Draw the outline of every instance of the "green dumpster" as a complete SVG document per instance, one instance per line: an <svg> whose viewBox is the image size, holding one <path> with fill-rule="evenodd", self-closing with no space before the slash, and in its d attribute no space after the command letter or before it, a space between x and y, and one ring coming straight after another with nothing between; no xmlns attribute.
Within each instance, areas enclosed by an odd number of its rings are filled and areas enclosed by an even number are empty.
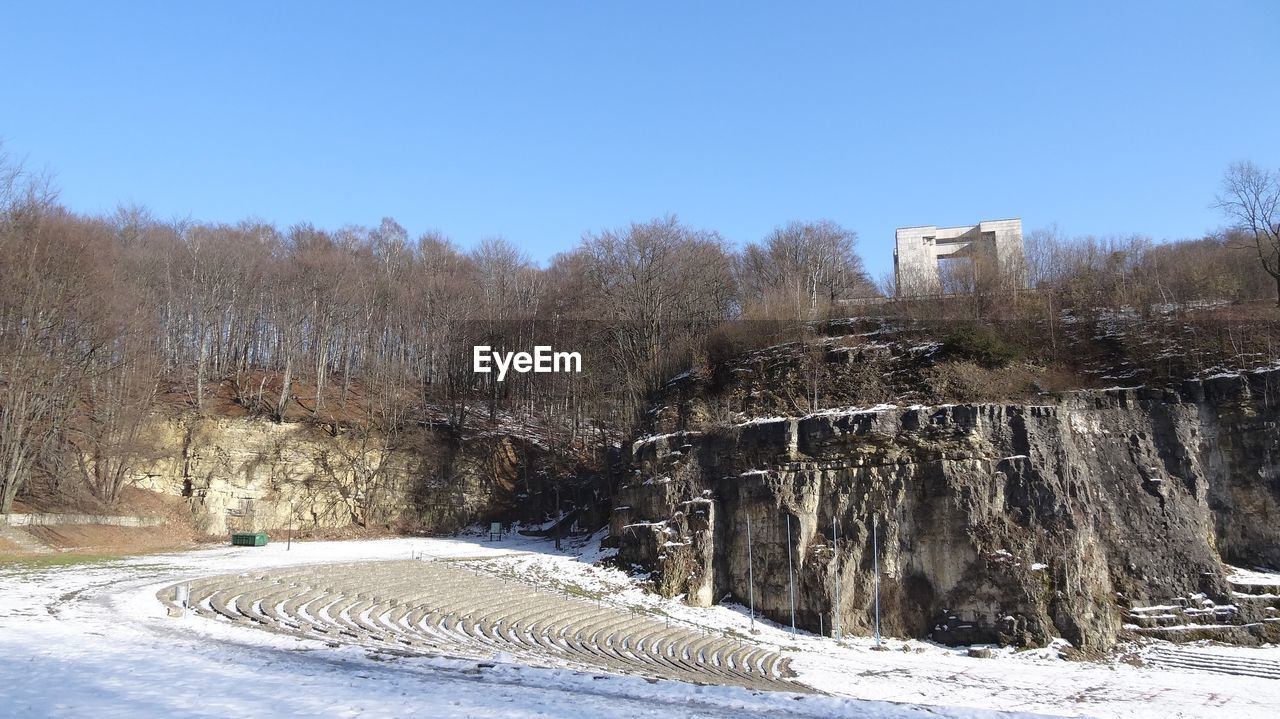
<svg viewBox="0 0 1280 719"><path fill-rule="evenodd" d="M264 532L256 533L236 533L232 534L232 546L265 546L268 542L269 536Z"/></svg>

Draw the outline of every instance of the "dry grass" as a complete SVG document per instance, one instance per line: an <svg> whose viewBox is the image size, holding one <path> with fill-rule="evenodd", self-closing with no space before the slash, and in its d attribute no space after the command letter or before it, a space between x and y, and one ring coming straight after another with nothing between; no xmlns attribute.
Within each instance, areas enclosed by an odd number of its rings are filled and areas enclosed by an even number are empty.
<svg viewBox="0 0 1280 719"><path fill-rule="evenodd" d="M34 492L15 502L14 511L20 513L93 514L162 517L166 523L155 527L122 527L110 525L64 525L30 526L19 528L54 550L52 554L33 554L24 552L10 543L0 540L0 562L27 561L43 561L66 554L105 557L115 557L187 549L212 540L223 540L199 535L192 526L190 511L183 499L134 488L126 488L116 505L106 505L88 495L56 495L48 490Z"/></svg>
<svg viewBox="0 0 1280 719"><path fill-rule="evenodd" d="M1018 364L995 368L987 368L970 361L940 363L924 373L934 399L939 402L999 402L1028 400L1043 389L1044 370L1026 365Z"/></svg>

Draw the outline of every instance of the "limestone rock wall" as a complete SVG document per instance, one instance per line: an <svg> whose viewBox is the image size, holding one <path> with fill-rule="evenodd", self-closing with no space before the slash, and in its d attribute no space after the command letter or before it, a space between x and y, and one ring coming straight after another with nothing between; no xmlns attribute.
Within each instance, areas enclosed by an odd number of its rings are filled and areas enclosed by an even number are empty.
<svg viewBox="0 0 1280 719"><path fill-rule="evenodd" d="M873 516L879 535L883 627L886 632L963 643L986 641L1039 646L1060 635L1084 649L1102 649L1115 641L1124 607L1198 592L1229 602L1222 560L1280 567L1280 372L1274 371L1189 381L1176 389L1124 389L1071 393L1052 405L960 405L827 413L759 421L716 432L683 432L644 439L632 446L629 480L620 491L611 523L623 559L651 569L661 591L703 605L731 596L782 623L790 622L788 559L794 568L797 623L808 630L828 630L837 619L845 632L869 633L873 614L871 539ZM748 571L748 520L752 536ZM833 543L833 518L840 537Z"/></svg>
<svg viewBox="0 0 1280 719"><path fill-rule="evenodd" d="M258 419L178 417L157 417L147 431L148 445L155 448L149 457L134 463L135 484L142 488L187 498L198 529L213 535L233 531L282 530L291 523L295 529L365 526L405 526L430 530L452 530L503 512L514 498L515 468L522 460L516 447L503 437L469 445L465 452L454 442L426 431L400 438L390 447L384 438L356 431L333 433L320 426L303 423L278 423Z"/></svg>

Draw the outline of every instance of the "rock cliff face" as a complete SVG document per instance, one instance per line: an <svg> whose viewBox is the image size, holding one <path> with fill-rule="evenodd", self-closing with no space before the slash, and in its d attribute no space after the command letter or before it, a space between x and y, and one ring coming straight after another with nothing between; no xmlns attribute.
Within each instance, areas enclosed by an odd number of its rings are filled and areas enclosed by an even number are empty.
<svg viewBox="0 0 1280 719"><path fill-rule="evenodd" d="M213 534L242 530L280 530L292 523L293 528L339 528L353 525L416 528L449 532L478 521L510 517L513 507L539 489L529 486L527 467L534 449L519 440L497 435L460 444L445 433L422 430L389 444L385 438L358 431L333 432L308 423L279 423L255 419L178 417L158 418L149 428L148 444L159 449L133 467L137 487L187 498L199 530Z"/></svg>
<svg viewBox="0 0 1280 719"><path fill-rule="evenodd" d="M872 528L878 533L883 631L956 643L987 642L1040 646L1060 635L1082 649L1104 649L1116 640L1128 608L1198 593L1221 605L1232 601L1222 562L1280 566L1280 370L1186 381L1177 389L1121 389L1070 393L1049 405L960 405L824 412L802 417L758 420L721 430L679 432L642 439L632 446L629 481L621 488L610 526L623 559L651 569L660 591L704 606L730 596L782 623L791 622L789 563L794 569L795 619L803 629L830 631L834 618L846 633L869 633L873 615Z"/></svg>

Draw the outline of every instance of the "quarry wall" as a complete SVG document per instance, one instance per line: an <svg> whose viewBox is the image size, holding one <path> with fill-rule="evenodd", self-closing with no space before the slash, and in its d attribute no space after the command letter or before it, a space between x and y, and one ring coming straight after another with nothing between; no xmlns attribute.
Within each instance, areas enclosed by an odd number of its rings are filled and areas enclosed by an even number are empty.
<svg viewBox="0 0 1280 719"><path fill-rule="evenodd" d="M871 542L873 516L878 530L884 631L953 643L994 642L1034 646L1061 635L1083 650L1108 648L1121 631L1126 608L1198 592L1221 603L1231 601L1223 563L1280 565L1280 370L1189 380L1176 387L1073 391L1042 405L973 404L826 412L648 437L635 442L610 525L622 560L650 570L659 591L703 606L731 597L786 625L790 620L789 561L794 569L797 625L829 632L834 618L847 633L869 633L874 601Z"/></svg>
<svg viewBox="0 0 1280 719"><path fill-rule="evenodd" d="M146 430L147 444L156 449L132 465L136 487L186 498L198 530L211 534L244 531L322 528L329 529L353 526L452 531L507 511L528 486L521 486L520 466L528 460L528 447L506 437L497 436L466 443L455 442L447 433L423 429L391 438L356 429L344 430L303 422L279 423L261 419L183 416L157 417Z"/></svg>

